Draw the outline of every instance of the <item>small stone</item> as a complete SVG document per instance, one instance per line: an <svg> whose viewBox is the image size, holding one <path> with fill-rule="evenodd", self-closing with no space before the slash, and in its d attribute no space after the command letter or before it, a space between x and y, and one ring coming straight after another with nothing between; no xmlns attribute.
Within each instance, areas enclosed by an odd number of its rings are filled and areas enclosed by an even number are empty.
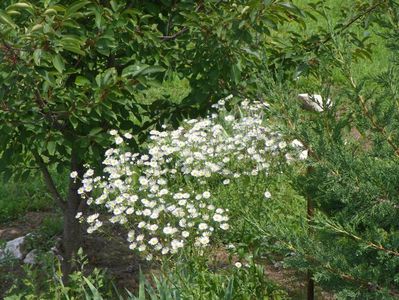
<svg viewBox="0 0 399 300"><path fill-rule="evenodd" d="M298 94L298 97L301 101L305 109L310 111L323 112L325 108L329 108L331 105L331 99L328 98L326 102L324 102L322 96L317 94L310 94L304 93L302 94Z"/></svg>
<svg viewBox="0 0 399 300"><path fill-rule="evenodd" d="M24 257L23 249L23 245L25 241L26 236L23 236L7 242L4 249L0 251L0 260L5 258L8 255L12 257L12 258L21 259Z"/></svg>
<svg viewBox="0 0 399 300"><path fill-rule="evenodd" d="M29 252L26 256L23 261L25 264L29 264L32 265L36 263L37 255L37 251L35 250L33 250Z"/></svg>

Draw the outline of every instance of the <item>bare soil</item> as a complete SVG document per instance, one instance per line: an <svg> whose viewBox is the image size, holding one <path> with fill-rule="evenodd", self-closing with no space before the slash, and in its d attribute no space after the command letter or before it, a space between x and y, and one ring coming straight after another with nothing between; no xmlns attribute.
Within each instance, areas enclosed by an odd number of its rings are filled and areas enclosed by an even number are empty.
<svg viewBox="0 0 399 300"><path fill-rule="evenodd" d="M19 237L24 236L38 228L46 217L54 216L55 214L51 212L29 212L23 217L18 220L6 223L7 224L0 224L0 241L7 241L12 240ZM12 285L15 281L15 279L23 275L23 270L21 264L17 261L12 261L6 264L0 264L0 273L4 276L1 276L0 280L3 280L0 283L0 299L2 299L5 293Z"/></svg>
<svg viewBox="0 0 399 300"><path fill-rule="evenodd" d="M0 240L8 241L25 235L33 231L38 228L46 217L54 216L56 214L52 212L28 212L26 215L18 220L6 223L7 224L0 224Z"/></svg>
<svg viewBox="0 0 399 300"><path fill-rule="evenodd" d="M122 290L127 289L131 291L137 290L140 268L145 274L158 273L156 263L150 263L141 259L128 248L125 239L124 235L116 230L111 231L107 236L101 235L84 235L83 249L88 258L89 262L88 269L99 268L106 269L108 274L114 279L116 286ZM264 260L265 271L268 278L286 290L290 297L297 300L306 299L306 282L304 274L300 274L292 270L283 268L280 264L276 264L268 260ZM46 217L55 215L50 212L30 212L21 219L7 224L0 225L0 240L7 241L27 234L38 228ZM212 255L213 261L211 268L220 269L230 268L238 259L229 255L225 249L221 248L217 248ZM0 265L0 272L5 272L8 274L6 282L0 283L0 299L13 283L13 279L23 274L22 269L20 264L17 263L6 267ZM331 300L335 299L333 295L317 289L316 292L316 299L321 300Z"/></svg>

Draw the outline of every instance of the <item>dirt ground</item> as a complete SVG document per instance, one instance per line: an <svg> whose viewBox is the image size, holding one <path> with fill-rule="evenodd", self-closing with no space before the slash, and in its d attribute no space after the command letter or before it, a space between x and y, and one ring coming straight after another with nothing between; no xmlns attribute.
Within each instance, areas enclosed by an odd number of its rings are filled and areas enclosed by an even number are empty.
<svg viewBox="0 0 399 300"><path fill-rule="evenodd" d="M137 289L138 285L138 276L140 268L146 273L157 273L157 267L155 262L151 264L141 259L127 247L124 236L116 230L106 236L102 235L85 235L82 247L89 260L89 269L96 268L107 269L108 272L116 282L117 287L133 291ZM264 261L265 270L268 277L288 292L292 299L306 299L306 285L305 276L283 268L277 264L268 261ZM30 212L21 219L7 224L0 225L0 240L7 241L27 234L33 231L39 227L45 218L55 214L48 212ZM19 264L15 264L4 269L0 264L0 272L8 272L8 276L9 280L0 284L0 298L11 285L14 277L22 275L22 269ZM231 265L227 252L222 249L215 249L214 258L216 268L225 268ZM321 300L331 300L335 298L332 295L316 289L316 299Z"/></svg>
<svg viewBox="0 0 399 300"><path fill-rule="evenodd" d="M29 212L23 217L18 220L6 223L7 224L0 224L0 241L7 241L12 240L19 237L24 236L38 228L46 217L54 215L54 213L48 212ZM2 277L4 282L0 282L0 299L2 299L5 292L11 287L14 282L14 279L23 274L23 270L21 266L18 262L13 262L6 265L0 265L0 273L7 275Z"/></svg>
<svg viewBox="0 0 399 300"><path fill-rule="evenodd" d="M5 224L0 224L0 240L8 241L25 235L32 232L40 226L45 218L56 215L52 212L28 212L25 216L15 221L9 222Z"/></svg>

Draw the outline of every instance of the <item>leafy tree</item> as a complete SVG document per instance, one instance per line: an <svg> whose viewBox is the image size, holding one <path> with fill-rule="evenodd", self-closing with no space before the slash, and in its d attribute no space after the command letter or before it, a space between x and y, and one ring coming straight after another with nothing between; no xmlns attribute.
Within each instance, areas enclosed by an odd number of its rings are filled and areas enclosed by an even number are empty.
<svg viewBox="0 0 399 300"><path fill-rule="evenodd" d="M264 48L270 40L265 39L279 23L299 19L300 11L289 2L275 1L171 1L109 1L87 0L80 1L40 0L23 1L5 0L0 3L0 154L0 167L7 177L16 176L28 177L30 169L35 166L40 168L50 193L64 214L63 253L63 268L65 276L71 272L71 259L80 243L81 229L74 215L85 206L77 192L80 182L69 179L69 187L65 196L52 178L52 170L56 169L61 173L65 170L76 171L82 176L85 162L95 166L101 159L102 150L107 143L106 132L113 128L133 131L132 146L138 147L145 139L145 131L167 120L175 124L185 114L200 114L218 97L227 92L254 91L259 83L258 70L263 63ZM171 82L187 86L187 90L178 96L174 95ZM153 92L161 86L158 94Z"/></svg>

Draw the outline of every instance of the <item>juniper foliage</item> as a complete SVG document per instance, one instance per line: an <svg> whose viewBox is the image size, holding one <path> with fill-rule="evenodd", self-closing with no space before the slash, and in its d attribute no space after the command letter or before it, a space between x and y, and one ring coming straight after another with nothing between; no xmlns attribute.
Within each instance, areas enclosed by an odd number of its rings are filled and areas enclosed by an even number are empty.
<svg viewBox="0 0 399 300"><path fill-rule="evenodd" d="M358 44L353 43L353 35L362 34L367 29L364 23L357 24L349 33L335 35L330 42L319 49L318 64L292 86L293 90L306 87L310 92L321 91L323 98L332 97L333 105L322 112L304 112L294 94L289 94L276 84L271 95L286 100L279 105L278 113L285 116L287 132L293 134L309 148L310 158L299 174L292 173L295 186L314 208L314 216L310 215L301 221L302 230L280 238L290 254L286 261L289 266L304 270L310 269L317 284L334 292L339 299L397 299L399 295L399 206L398 190L399 186L399 169L398 92L399 62L396 58L399 52L396 20L399 12L397 2L384 2L384 9L373 13L368 19L378 24L380 29L377 33L384 36L392 58L390 66L385 70L377 70L371 75L354 77L353 68L358 58L355 54Z"/></svg>

